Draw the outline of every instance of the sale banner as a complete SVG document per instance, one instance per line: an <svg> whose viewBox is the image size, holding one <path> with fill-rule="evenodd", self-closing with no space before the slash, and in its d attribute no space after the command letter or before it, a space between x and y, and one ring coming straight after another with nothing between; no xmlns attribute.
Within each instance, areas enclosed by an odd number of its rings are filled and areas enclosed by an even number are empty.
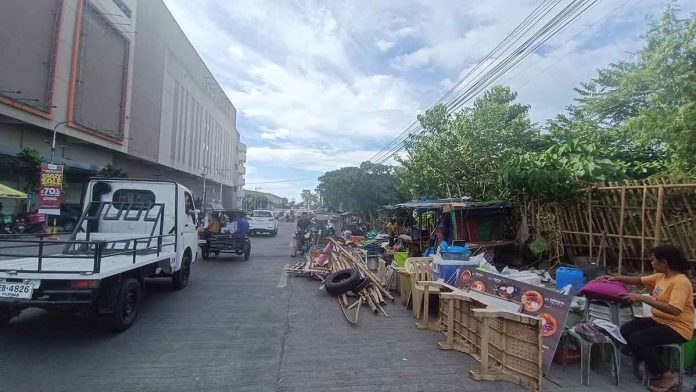
<svg viewBox="0 0 696 392"><path fill-rule="evenodd" d="M462 267L458 274L455 286L466 291L470 290L496 297L518 304L520 313L535 316L542 320L542 348L543 352L542 359L544 374L549 371L553 357L559 343L570 308L572 297L559 293L554 290L529 284L512 279L508 277L479 270L474 267Z"/></svg>
<svg viewBox="0 0 696 392"><path fill-rule="evenodd" d="M63 165L57 165L46 163L42 163L41 168L39 194L38 196L39 214L55 215L60 215L60 208L62 200L63 170Z"/></svg>

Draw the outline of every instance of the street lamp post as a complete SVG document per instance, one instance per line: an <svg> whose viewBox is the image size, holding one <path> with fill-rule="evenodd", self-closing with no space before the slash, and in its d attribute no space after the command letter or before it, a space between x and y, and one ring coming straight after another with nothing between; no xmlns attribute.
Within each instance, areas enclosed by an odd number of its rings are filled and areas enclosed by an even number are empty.
<svg viewBox="0 0 696 392"><path fill-rule="evenodd" d="M71 123L73 121L64 121L57 123L53 128L52 142L51 147L51 154L50 163L53 164L54 162L54 156L56 143L57 129L60 125Z"/></svg>

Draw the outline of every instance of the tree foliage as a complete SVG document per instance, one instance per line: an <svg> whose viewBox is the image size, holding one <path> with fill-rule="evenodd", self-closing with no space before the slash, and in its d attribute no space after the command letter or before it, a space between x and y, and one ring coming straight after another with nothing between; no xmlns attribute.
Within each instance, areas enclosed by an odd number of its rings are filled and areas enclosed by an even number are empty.
<svg viewBox="0 0 696 392"><path fill-rule="evenodd" d="M576 89L579 95L577 104L568 106L567 111L545 124L542 132L528 117L528 106L515 102L516 94L505 87L497 86L476 101L472 107L455 114L449 113L444 106L436 107L418 118L425 132L411 138L407 145L408 156L402 160L404 169L399 174L415 196L427 194L438 196L456 195L460 188L464 194L483 200L508 196L510 192L523 192L556 197L588 183L607 180L642 179L663 174L696 177L696 51L696 16L679 20L675 6L670 4L660 20L651 22L648 29L645 47L631 59L618 62L598 71L597 76Z"/></svg>
<svg viewBox="0 0 696 392"><path fill-rule="evenodd" d="M102 177L117 178L128 178L128 174L122 169L118 167L109 164L99 171L98 175Z"/></svg>
<svg viewBox="0 0 696 392"><path fill-rule="evenodd" d="M41 169L41 165L44 159L42 155L37 150L29 148L23 148L11 161L10 166L17 176L18 180L23 180L24 182L23 190L29 192L36 192L38 188Z"/></svg>
<svg viewBox="0 0 696 392"><path fill-rule="evenodd" d="M541 151L548 147L548 142L529 118L529 107L516 102L516 93L503 86L496 86L475 101L474 105L455 114L449 113L444 105L439 105L417 117L424 131L406 142L407 158L401 161L405 170L398 172L414 198L424 195L445 196L462 194L482 200L506 197L507 192L501 180L500 169L505 162L525 152Z"/></svg>
<svg viewBox="0 0 696 392"><path fill-rule="evenodd" d="M328 172L319 178L320 183L316 189L321 195L325 206L331 210L338 211L348 211L360 213L365 216L369 216L382 206L404 200L400 196L397 189L397 179L394 174L395 169L391 166L380 164L374 164L368 161L363 163L358 167L344 167L340 169Z"/></svg>

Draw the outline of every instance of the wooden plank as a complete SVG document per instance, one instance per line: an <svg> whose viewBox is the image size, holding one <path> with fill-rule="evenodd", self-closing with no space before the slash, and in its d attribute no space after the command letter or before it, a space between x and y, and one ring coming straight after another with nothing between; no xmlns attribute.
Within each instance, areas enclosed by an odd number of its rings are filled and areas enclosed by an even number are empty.
<svg viewBox="0 0 696 392"><path fill-rule="evenodd" d="M592 190L588 188L587 193L587 198L588 220L589 246L589 261L592 262L593 260L593 235L592 212L592 195L591 197Z"/></svg>
<svg viewBox="0 0 696 392"><path fill-rule="evenodd" d="M641 220L641 251L640 255L641 269L641 275L645 274L644 256L645 258L645 240L646 216L645 216L647 201L647 184L643 184L642 191L642 197Z"/></svg>
<svg viewBox="0 0 696 392"><path fill-rule="evenodd" d="M663 206L664 206L664 189L665 189L664 185L660 184L658 188L658 202L657 209L655 217L654 242L654 246L658 246L661 239Z"/></svg>

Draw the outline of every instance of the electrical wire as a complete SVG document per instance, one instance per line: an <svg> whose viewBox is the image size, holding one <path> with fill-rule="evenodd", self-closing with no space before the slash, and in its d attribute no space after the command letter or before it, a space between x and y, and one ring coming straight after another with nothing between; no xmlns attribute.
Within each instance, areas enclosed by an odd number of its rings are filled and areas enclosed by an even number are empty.
<svg viewBox="0 0 696 392"><path fill-rule="evenodd" d="M531 36L519 47L485 74L477 73L482 76L468 84L466 88L456 98L449 101L448 112L452 113L460 109L469 101L490 85L533 53L552 38L596 4L600 0L574 0ZM384 163L405 148L405 142L401 143L383 154L380 160L375 161L375 165ZM404 141L409 137L416 137L426 131L421 129L419 133L411 134L403 139Z"/></svg>

